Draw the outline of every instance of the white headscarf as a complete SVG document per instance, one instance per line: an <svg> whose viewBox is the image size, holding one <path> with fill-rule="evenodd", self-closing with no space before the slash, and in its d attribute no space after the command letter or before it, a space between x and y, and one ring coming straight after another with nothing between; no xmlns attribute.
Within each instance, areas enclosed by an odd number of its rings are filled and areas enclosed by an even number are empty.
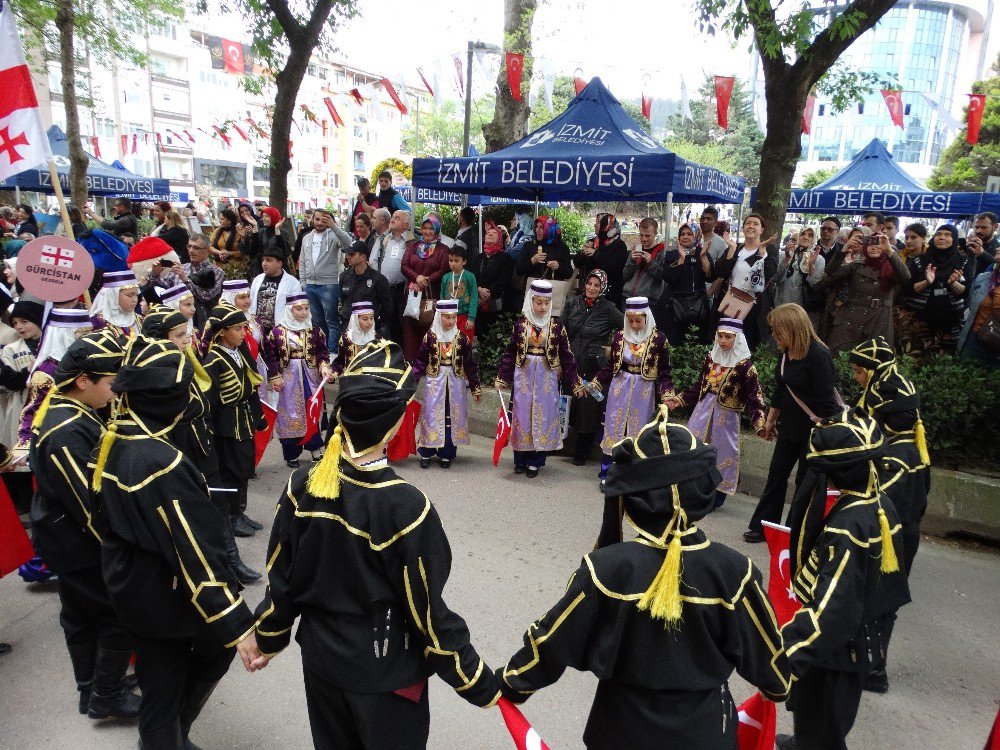
<svg viewBox="0 0 1000 750"><path fill-rule="evenodd" d="M751 352L742 329L742 321L726 318L722 318L719 323L718 330L736 334L736 340L732 350L723 350L716 341L711 352L711 358L716 364L728 368L734 367L742 361L751 357Z"/></svg>
<svg viewBox="0 0 1000 750"><path fill-rule="evenodd" d="M623 328L623 338L629 343L637 345L644 343L651 337L655 329L655 322L647 298L643 297L632 297L625 300L625 320ZM645 314L645 324L642 330L638 332L632 331L627 319L628 314Z"/></svg>
<svg viewBox="0 0 1000 750"><path fill-rule="evenodd" d="M295 294L287 297L285 306L280 320L277 324L289 331L302 331L309 330L313 327L311 316L302 321L296 319L293 312L293 306L305 303L308 304L308 300L304 294Z"/></svg>
<svg viewBox="0 0 1000 750"><path fill-rule="evenodd" d="M544 328L548 326L551 320L552 314L551 304L547 312L544 316L539 316L534 312L532 304L533 297L543 297L548 298L551 302L552 296L552 286L549 281L536 279L531 282L524 299L522 313L531 324L539 328Z"/></svg>
<svg viewBox="0 0 1000 750"><path fill-rule="evenodd" d="M458 309L457 300L441 300L437 303L433 321L430 329L434 334L438 342L443 343L450 343L454 341L459 331L457 323L448 330L443 329L441 319L442 314L451 313L457 314Z"/></svg>
<svg viewBox="0 0 1000 750"><path fill-rule="evenodd" d="M161 303L170 308L175 310L180 311L180 303L187 297L193 297L193 294L186 285L179 285L167 290L161 294ZM194 324L193 317L188 319L187 328L186 332L189 336L194 332ZM176 291L181 292L173 295L167 293Z"/></svg>
<svg viewBox="0 0 1000 750"><path fill-rule="evenodd" d="M92 330L89 318L83 310L68 310L54 309L49 316L49 322L44 326L43 333L32 371L38 368L42 363L51 358L57 361L61 361L69 347L77 340L77 332L81 330ZM75 326L69 321L59 322L59 317L77 318L80 326Z"/></svg>
<svg viewBox="0 0 1000 750"><path fill-rule="evenodd" d="M227 280L223 282L223 287L220 300L236 307L235 300L236 296L243 294L250 295L250 283L241 279L239 280Z"/></svg>
<svg viewBox="0 0 1000 750"><path fill-rule="evenodd" d="M374 310L366 308L359 311L352 311L348 324L347 335L352 343L359 346L363 346L374 341L376 333L374 322ZM359 316L363 314L373 315L373 325L367 332L362 330L359 323Z"/></svg>
<svg viewBox="0 0 1000 750"><path fill-rule="evenodd" d="M90 310L91 317L99 316L110 325L125 328L134 326L138 323L135 310L127 313L119 306L119 292L131 286L138 288L137 281L130 284L107 286L102 287L94 297Z"/></svg>

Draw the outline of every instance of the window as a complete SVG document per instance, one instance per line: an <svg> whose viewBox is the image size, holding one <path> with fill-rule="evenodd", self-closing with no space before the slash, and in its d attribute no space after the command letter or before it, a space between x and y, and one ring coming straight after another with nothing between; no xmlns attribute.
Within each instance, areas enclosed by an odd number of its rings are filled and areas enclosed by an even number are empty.
<svg viewBox="0 0 1000 750"><path fill-rule="evenodd" d="M333 174L328 184L332 184L333 189L339 189L340 186L339 181L339 174Z"/></svg>
<svg viewBox="0 0 1000 750"><path fill-rule="evenodd" d="M297 186L301 189L318 189L320 186L319 176L315 174L299 173L297 176Z"/></svg>
<svg viewBox="0 0 1000 750"><path fill-rule="evenodd" d="M365 168L364 151L354 151L354 170L357 171L364 172Z"/></svg>
<svg viewBox="0 0 1000 750"><path fill-rule="evenodd" d="M246 191L246 167L236 167L204 162L200 162L199 166L200 174L199 181L207 183L214 188L242 191Z"/></svg>
<svg viewBox="0 0 1000 750"><path fill-rule="evenodd" d="M361 126L355 124L354 129L354 138L363 138L363 130Z"/></svg>
<svg viewBox="0 0 1000 750"><path fill-rule="evenodd" d="M255 166L253 169L253 182L269 182L270 178L270 171L268 166Z"/></svg>
<svg viewBox="0 0 1000 750"><path fill-rule="evenodd" d="M826 105L824 104L820 104L818 108L817 116L820 117L824 116L825 112L825 109Z"/></svg>
<svg viewBox="0 0 1000 750"><path fill-rule="evenodd" d="M346 74L342 71L337 71L335 78L337 84L342 85L346 83Z"/></svg>
<svg viewBox="0 0 1000 750"><path fill-rule="evenodd" d="M322 146L322 161L325 165L329 160L329 150L327 146Z"/></svg>

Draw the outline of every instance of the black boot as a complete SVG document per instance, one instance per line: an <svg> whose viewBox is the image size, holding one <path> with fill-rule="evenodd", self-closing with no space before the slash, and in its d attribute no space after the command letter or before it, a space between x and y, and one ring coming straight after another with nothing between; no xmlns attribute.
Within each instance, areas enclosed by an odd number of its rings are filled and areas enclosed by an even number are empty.
<svg viewBox="0 0 1000 750"><path fill-rule="evenodd" d="M169 728L140 732L140 738L138 742L138 746L139 750L186 750L179 726L175 725Z"/></svg>
<svg viewBox="0 0 1000 750"><path fill-rule="evenodd" d="M889 683L886 670L884 668L870 671L866 677L864 688L865 691L880 694L884 694L888 692L889 688Z"/></svg>
<svg viewBox="0 0 1000 750"><path fill-rule="evenodd" d="M88 715L91 719L124 718L136 718L139 713L140 698L126 688L124 682L124 676L131 659L131 651L111 651L98 646L93 687L88 707Z"/></svg>
<svg viewBox="0 0 1000 750"><path fill-rule="evenodd" d="M239 514L242 521L255 530L258 531L262 530L265 527L261 523L247 516L245 512Z"/></svg>
<svg viewBox="0 0 1000 750"><path fill-rule="evenodd" d="M243 520L242 515L230 516L230 522L233 530L233 534L237 537L245 538L253 536L256 532L255 529Z"/></svg>
<svg viewBox="0 0 1000 750"><path fill-rule="evenodd" d="M179 720L185 750L200 750L188 738L191 728L218 684L219 680L211 682L197 682L192 684L187 691L184 704L181 709Z"/></svg>
<svg viewBox="0 0 1000 750"><path fill-rule="evenodd" d="M87 643L67 646L69 653L79 696L79 702L78 709L80 714L84 715L88 714L88 707L91 696L96 660L97 648L97 643Z"/></svg>
<svg viewBox="0 0 1000 750"><path fill-rule="evenodd" d="M244 585L251 583L258 580L262 577L260 573L246 565L242 560L235 538L233 529L231 527L226 535L226 548L229 566L239 582Z"/></svg>

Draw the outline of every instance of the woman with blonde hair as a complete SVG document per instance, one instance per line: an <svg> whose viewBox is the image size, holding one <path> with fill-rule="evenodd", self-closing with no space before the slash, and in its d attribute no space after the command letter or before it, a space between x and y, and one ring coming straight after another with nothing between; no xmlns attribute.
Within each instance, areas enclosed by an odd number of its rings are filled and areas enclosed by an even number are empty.
<svg viewBox="0 0 1000 750"><path fill-rule="evenodd" d="M782 304L771 311L767 320L781 355L764 430L765 439L776 440L765 487L744 536L745 542L756 543L763 541L761 521L780 522L789 478L797 462L796 487L800 484L806 469L805 456L811 430L815 422L838 413L843 405L836 388L836 375L830 351L817 335L805 309L796 304Z"/></svg>

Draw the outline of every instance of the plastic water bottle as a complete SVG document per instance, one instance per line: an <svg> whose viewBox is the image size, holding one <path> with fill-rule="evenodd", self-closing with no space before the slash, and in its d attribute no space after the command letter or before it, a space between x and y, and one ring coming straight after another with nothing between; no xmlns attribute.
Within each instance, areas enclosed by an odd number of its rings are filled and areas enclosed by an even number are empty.
<svg viewBox="0 0 1000 750"><path fill-rule="evenodd" d="M590 383L586 380L581 381L587 390L590 395L598 402L604 402L605 397L599 386L598 387L590 388Z"/></svg>

